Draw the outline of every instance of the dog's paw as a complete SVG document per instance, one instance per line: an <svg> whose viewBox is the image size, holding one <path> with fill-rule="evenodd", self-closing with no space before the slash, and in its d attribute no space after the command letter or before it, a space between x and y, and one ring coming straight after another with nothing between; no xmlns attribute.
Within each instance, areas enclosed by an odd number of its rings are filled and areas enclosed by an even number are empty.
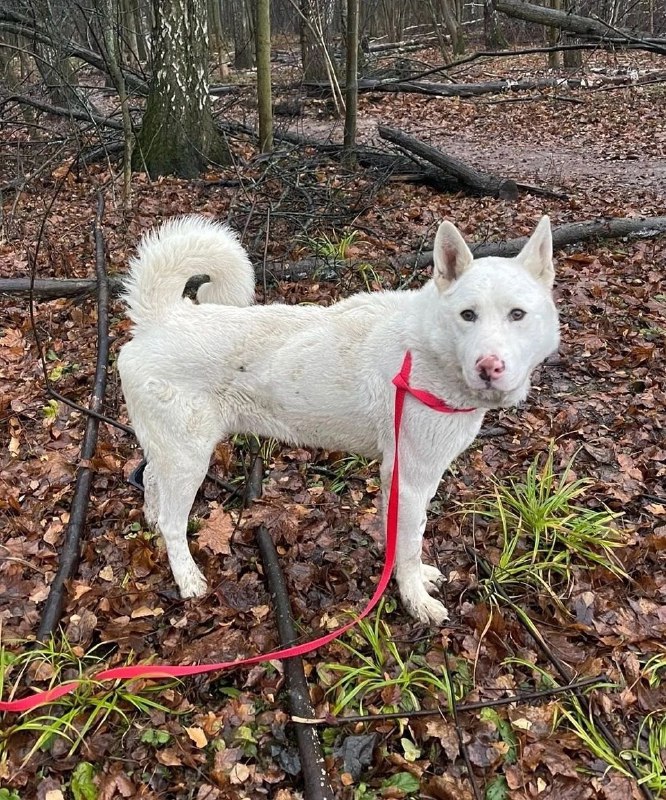
<svg viewBox="0 0 666 800"><path fill-rule="evenodd" d="M408 581L398 581L402 601L408 613L413 617L423 623L439 625L449 618L448 612L444 604L429 595L427 591L427 582L425 585L416 578Z"/></svg>
<svg viewBox="0 0 666 800"><path fill-rule="evenodd" d="M426 591L430 594L436 593L446 581L446 579L439 569L431 565L421 563L421 574Z"/></svg>
<svg viewBox="0 0 666 800"><path fill-rule="evenodd" d="M403 601L407 609L411 616L423 623L429 624L440 625L450 617L447 609L444 604L427 594L418 600Z"/></svg>
<svg viewBox="0 0 666 800"><path fill-rule="evenodd" d="M204 596L208 591L207 581L199 570L196 568L177 581L180 594L183 599Z"/></svg>

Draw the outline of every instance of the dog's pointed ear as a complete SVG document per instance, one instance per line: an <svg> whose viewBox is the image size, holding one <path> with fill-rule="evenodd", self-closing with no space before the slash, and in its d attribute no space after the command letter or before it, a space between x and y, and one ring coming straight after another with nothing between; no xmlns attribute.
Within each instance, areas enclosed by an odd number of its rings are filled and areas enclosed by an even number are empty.
<svg viewBox="0 0 666 800"><path fill-rule="evenodd" d="M458 229L450 221L444 221L440 225L436 235L433 252L434 270L433 277L438 290L442 291L459 278L462 273L472 265L473 256Z"/></svg>
<svg viewBox="0 0 666 800"><path fill-rule="evenodd" d="M547 287L552 288L554 280L553 251L550 218L545 214L541 219L532 235L517 257L520 262L536 279Z"/></svg>

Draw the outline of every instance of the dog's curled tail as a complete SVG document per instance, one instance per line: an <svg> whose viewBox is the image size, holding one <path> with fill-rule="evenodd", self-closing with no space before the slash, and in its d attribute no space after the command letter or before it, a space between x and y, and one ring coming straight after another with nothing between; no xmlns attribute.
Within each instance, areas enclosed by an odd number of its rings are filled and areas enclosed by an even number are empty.
<svg viewBox="0 0 666 800"><path fill-rule="evenodd" d="M254 302L254 271L247 255L236 234L224 225L200 216L185 216L172 219L144 235L138 247L136 256L130 261L130 271L125 283L125 300L128 306L128 315L137 324L162 319L172 311L174 306L183 302L183 291L188 280L195 275L209 275L210 281L201 285L197 293L199 303L214 303L238 306L248 306Z"/></svg>

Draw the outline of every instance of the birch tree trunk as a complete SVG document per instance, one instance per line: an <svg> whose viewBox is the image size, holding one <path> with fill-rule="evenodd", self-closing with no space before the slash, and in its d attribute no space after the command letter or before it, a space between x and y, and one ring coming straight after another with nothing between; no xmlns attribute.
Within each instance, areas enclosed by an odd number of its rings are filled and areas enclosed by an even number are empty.
<svg viewBox="0 0 666 800"><path fill-rule="evenodd" d="M209 99L208 61L209 53L206 0L153 0L154 24L152 54L152 79L141 130L137 142L134 163L136 168L145 170L153 177L166 174L174 174L180 177L193 177L199 174L208 161L225 161L228 154L213 122Z"/></svg>

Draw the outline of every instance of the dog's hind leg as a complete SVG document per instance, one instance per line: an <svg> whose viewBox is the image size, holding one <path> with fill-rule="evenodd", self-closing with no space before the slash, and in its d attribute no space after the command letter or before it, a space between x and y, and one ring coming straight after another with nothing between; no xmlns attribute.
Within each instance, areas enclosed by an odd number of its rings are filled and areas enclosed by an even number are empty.
<svg viewBox="0 0 666 800"><path fill-rule="evenodd" d="M159 497L158 486L151 461L148 460L144 469L143 475L144 495L144 516L150 528L156 529L157 527L159 512Z"/></svg>
<svg viewBox="0 0 666 800"><path fill-rule="evenodd" d="M207 588L206 580L197 566L189 550L187 539L188 517L197 492L206 474L214 443L188 442L172 449L168 454L161 453L154 470L159 500L157 526L164 539L170 564L175 581L183 598L205 595ZM196 444L202 445L198 450Z"/></svg>

